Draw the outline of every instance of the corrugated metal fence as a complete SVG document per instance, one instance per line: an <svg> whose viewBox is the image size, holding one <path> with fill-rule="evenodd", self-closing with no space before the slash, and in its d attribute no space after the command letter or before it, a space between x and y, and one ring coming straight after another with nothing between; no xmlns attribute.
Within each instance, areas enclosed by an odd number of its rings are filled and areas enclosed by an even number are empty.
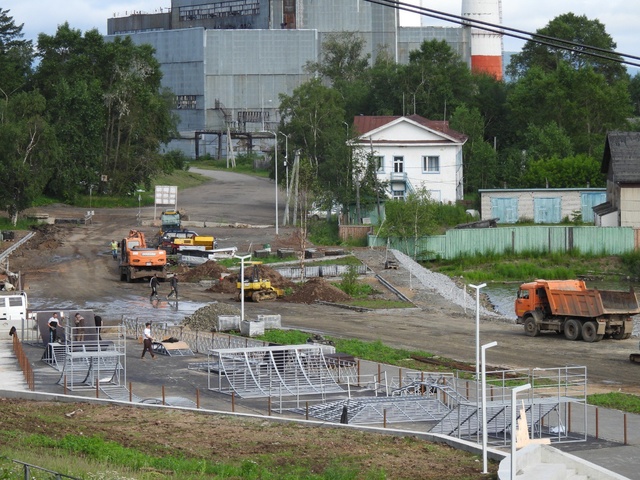
<svg viewBox="0 0 640 480"><path fill-rule="evenodd" d="M404 240L380 238L370 235L368 239L368 246L388 246L418 259L429 259L438 257L450 259L466 255L511 252L517 253L529 251L565 252L578 250L582 253L616 255L634 251L638 245L636 229L629 227L618 227L532 226L530 227L507 227L480 229L451 229L444 235L419 238L416 243L413 238Z"/></svg>

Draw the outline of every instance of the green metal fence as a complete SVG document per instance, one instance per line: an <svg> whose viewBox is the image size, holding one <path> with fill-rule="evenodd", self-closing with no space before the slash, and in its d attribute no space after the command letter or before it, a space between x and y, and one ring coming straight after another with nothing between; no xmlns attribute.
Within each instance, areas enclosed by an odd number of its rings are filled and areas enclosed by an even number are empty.
<svg viewBox="0 0 640 480"><path fill-rule="evenodd" d="M368 245L374 247L388 246L418 259L429 259L438 257L451 259L466 255L493 253L536 251L561 252L579 251L583 253L614 255L635 251L635 230L630 227L558 226L528 226L526 227L505 227L481 229L451 229L444 235L425 237L414 239L383 238L369 235Z"/></svg>

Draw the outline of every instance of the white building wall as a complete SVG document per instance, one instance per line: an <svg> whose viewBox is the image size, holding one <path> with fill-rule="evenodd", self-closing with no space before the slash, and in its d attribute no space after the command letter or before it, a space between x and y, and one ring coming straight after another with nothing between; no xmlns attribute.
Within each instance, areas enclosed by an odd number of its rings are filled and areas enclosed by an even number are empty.
<svg viewBox="0 0 640 480"><path fill-rule="evenodd" d="M620 226L625 227L640 227L640 188L628 188L624 187L620 189Z"/></svg>
<svg viewBox="0 0 640 480"><path fill-rule="evenodd" d="M454 144L443 138L441 134L433 132L409 122L401 122L389 127L381 129L371 135L374 155L383 157L383 168L378 171L378 179L382 182L389 182L394 176L394 157L403 157L403 170L406 180L414 190L425 188L431 192L433 199L445 203L454 203L459 200L457 187L462 174L459 162L462 145ZM439 172L435 173L423 171L423 157L434 156L439 157ZM411 193L408 188L406 192Z"/></svg>

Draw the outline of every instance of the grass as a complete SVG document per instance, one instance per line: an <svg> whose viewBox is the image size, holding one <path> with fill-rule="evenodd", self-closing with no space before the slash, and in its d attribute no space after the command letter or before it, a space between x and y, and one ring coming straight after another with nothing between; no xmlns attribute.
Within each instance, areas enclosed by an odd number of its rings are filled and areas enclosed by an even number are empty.
<svg viewBox="0 0 640 480"><path fill-rule="evenodd" d="M73 204L74 206L90 208L132 208L140 206L154 206L154 194L156 185L168 185L175 186L180 190L201 185L209 181L209 178L199 174L183 170L176 170L170 174L162 174L155 177L152 181L150 190L125 196L111 196L95 194L91 195L84 195L77 197ZM138 200L138 193L140 196L140 203Z"/></svg>
<svg viewBox="0 0 640 480"><path fill-rule="evenodd" d="M618 410L631 413L640 414L640 396L618 392L611 392L611 393L587 395L587 402L592 405Z"/></svg>
<svg viewBox="0 0 640 480"><path fill-rule="evenodd" d="M640 255L636 254L631 258L611 256L584 254L578 252L566 253L551 253L532 250L517 254L503 254L491 253L480 255L466 256L451 260L435 260L423 264L428 268L451 277L461 277L468 281L474 282L495 281L522 281L526 279L543 278L548 280L577 278L581 276L633 275L633 267L637 268L636 272L640 273Z"/></svg>
<svg viewBox="0 0 640 480"><path fill-rule="evenodd" d="M419 370L438 370L438 366L419 362L410 357L414 356L430 358L433 354L421 351L412 351L393 348L386 345L379 341L371 342L366 342L354 339L342 339L334 337L324 337L333 343L337 351L365 360ZM311 334L297 330L269 330L263 335L257 338L269 342L287 345L300 344L305 344Z"/></svg>

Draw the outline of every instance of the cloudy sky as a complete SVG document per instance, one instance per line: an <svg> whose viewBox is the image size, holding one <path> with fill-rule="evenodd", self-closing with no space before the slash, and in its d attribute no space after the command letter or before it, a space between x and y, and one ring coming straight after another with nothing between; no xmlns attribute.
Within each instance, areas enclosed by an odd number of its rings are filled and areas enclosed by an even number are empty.
<svg viewBox="0 0 640 480"><path fill-rule="evenodd" d="M551 20L560 14L571 12L580 15L585 15L590 19L599 19L617 44L617 52L640 56L640 45L637 41L638 20L640 19L640 2L616 0L502 0L503 25L531 32L543 27ZM25 38L36 40L38 33L55 34L58 25L68 21L71 27L85 31L96 27L101 33L106 33L107 18L128 14L135 10L149 13L170 7L171 0L5 0L0 8L11 10L10 14L17 24L24 23ZM428 8L458 15L461 9L461 0L423 0L423 5ZM523 42L518 40L505 38L504 45L506 51L515 51L520 49ZM453 26L434 19L428 24ZM342 0L347 2L364 0Z"/></svg>

